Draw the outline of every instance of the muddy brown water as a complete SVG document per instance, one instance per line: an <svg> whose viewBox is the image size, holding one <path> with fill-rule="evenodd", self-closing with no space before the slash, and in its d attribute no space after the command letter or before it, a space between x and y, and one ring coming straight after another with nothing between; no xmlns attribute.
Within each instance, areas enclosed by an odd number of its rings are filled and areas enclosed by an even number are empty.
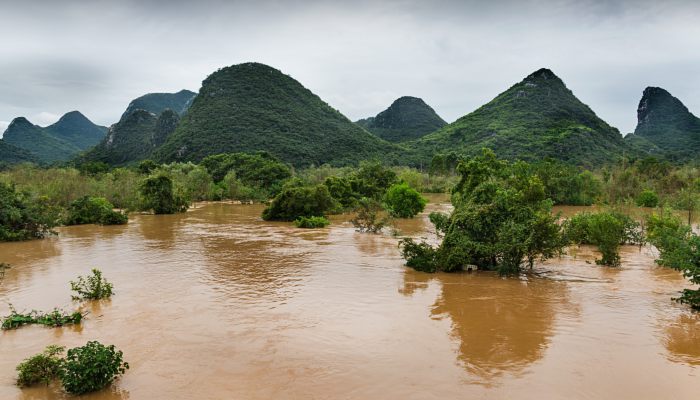
<svg viewBox="0 0 700 400"><path fill-rule="evenodd" d="M669 300L688 284L677 272L654 266L652 249L622 248L623 267L614 269L595 266L595 251L585 246L535 268L534 273L518 278L502 278L490 273L428 275L404 268L395 236L356 233L341 215L328 229L302 230L285 223L261 222L259 205L205 204L185 214L170 216L134 216L126 227L81 226L62 228L58 237L38 241L0 244L0 261L13 264L0 284L0 313L6 315L10 301L19 310L78 306L70 301L69 281L97 266L114 285L116 294L110 301L86 304L89 314L81 326L55 329L33 326L0 333L0 399L59 399L67 397L55 386L19 390L14 385L16 364L52 343L73 347L94 339L121 348L132 368L109 389L89 395L85 399L648 399L697 399L700 394L700 316ZM399 223L399 230L406 235L432 237L426 215ZM433 196L428 211L449 208L445 197Z"/></svg>

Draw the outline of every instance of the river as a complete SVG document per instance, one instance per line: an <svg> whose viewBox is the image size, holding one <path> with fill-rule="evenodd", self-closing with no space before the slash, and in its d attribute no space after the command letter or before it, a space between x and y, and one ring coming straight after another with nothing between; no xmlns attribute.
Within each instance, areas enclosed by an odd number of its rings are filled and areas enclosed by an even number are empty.
<svg viewBox="0 0 700 400"><path fill-rule="evenodd" d="M88 395L84 399L665 399L697 399L700 394L700 316L670 299L688 284L678 272L654 266L652 248L623 247L621 269L595 266L595 250L584 246L563 257L536 266L534 272L518 278L501 278L489 272L429 275L404 268L395 236L356 233L345 216L335 216L329 229L299 230L289 224L260 221L261 205L203 204L185 214L168 216L134 215L126 226L78 226L61 228L58 236L43 240L0 244L0 261L12 264L0 284L0 314L7 315L9 302L19 310L78 307L70 301L69 281L98 266L116 290L112 300L85 304L89 314L79 327L52 328L32 326L0 333L0 399L66 399L57 386L20 389L14 386L16 364L50 344L78 347L91 339L118 346L132 367L111 389ZM431 239L427 211L448 209L445 196L431 196L432 203L421 217L397 223L399 233Z"/></svg>

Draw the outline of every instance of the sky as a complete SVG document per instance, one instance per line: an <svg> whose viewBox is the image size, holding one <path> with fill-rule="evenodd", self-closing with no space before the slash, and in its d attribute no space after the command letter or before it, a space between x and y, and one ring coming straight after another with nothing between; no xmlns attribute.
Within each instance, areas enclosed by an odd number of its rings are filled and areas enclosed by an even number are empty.
<svg viewBox="0 0 700 400"><path fill-rule="evenodd" d="M700 1L598 0L415 1L411 0L363 1L232 1L202 0L138 1L0 0L0 133L14 117L23 116L41 127L53 123L65 112L79 110L94 122L106 126L116 122L131 100L148 92L173 92L183 89L198 90L204 77L221 67L251 61L266 63L290 75L352 120L375 115L389 106L394 99L404 95L421 97L449 122L471 112L540 67L551 68L583 102L624 134L635 130L637 105L645 86L663 86L699 116L700 109Z"/></svg>

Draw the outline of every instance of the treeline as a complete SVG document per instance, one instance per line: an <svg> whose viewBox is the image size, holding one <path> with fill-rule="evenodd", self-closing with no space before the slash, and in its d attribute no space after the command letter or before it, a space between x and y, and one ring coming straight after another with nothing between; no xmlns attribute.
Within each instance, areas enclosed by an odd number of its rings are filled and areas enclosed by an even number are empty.
<svg viewBox="0 0 700 400"><path fill-rule="evenodd" d="M493 270L503 274L516 274L535 263L559 255L570 245L588 244L596 246L602 255L595 263L614 267L621 266L619 247L624 244L642 245L648 242L660 251L659 264L679 270L694 284L700 283L700 238L671 211L662 209L647 216L644 224L615 208L597 212L583 212L562 221L551 211L555 202L542 179L541 170L529 164L499 160L491 150L485 150L482 155L459 163L456 168L460 178L452 193L453 212L449 215L432 212L430 218L442 239L437 247L405 237L401 242L402 252L409 266L424 272L453 272L468 269ZM700 290L686 289L678 300L700 309ZM681 193L693 190L692 185L679 189ZM620 174L629 174L630 169L622 168ZM664 181L668 178L660 176L656 182Z"/></svg>

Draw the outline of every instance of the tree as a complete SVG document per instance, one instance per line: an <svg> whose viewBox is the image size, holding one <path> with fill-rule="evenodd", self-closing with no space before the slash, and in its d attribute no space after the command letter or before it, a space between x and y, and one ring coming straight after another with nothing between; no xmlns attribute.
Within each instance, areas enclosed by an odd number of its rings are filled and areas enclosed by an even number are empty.
<svg viewBox="0 0 700 400"><path fill-rule="evenodd" d="M100 197L95 197L85 196L72 202L67 210L68 214L64 222L67 225L92 224L112 225L123 224L127 223L128 219L127 215L113 210L114 206L104 198Z"/></svg>
<svg viewBox="0 0 700 400"><path fill-rule="evenodd" d="M14 186L0 182L0 241L12 241L42 238L53 231L50 230L57 225L59 221L59 214L57 208L48 203L48 198L30 199L28 194L17 192Z"/></svg>
<svg viewBox="0 0 700 400"><path fill-rule="evenodd" d="M384 197L384 203L391 216L401 218L412 218L424 210L427 200L417 191L405 183L400 183L392 186L388 189Z"/></svg>
<svg viewBox="0 0 700 400"><path fill-rule="evenodd" d="M300 217L306 217L323 216L328 212L336 207L336 203L330 194L327 187L322 185L309 186L288 185L275 197L267 208L263 211L262 218L265 220L270 220L293 221Z"/></svg>
<svg viewBox="0 0 700 400"><path fill-rule="evenodd" d="M175 194L172 180L168 177L164 175L158 175L147 178L140 187L140 192L143 198L144 205L143 209L152 210L156 214L172 214L186 211L189 206L189 202L180 195Z"/></svg>
<svg viewBox="0 0 700 400"><path fill-rule="evenodd" d="M619 247L623 244L642 244L643 239L639 224L629 216L616 212L609 212L589 213L585 212L577 214L563 222L564 235L566 243L585 244L591 244L597 246L603 258L596 260L597 264L616 267L620 265Z"/></svg>

